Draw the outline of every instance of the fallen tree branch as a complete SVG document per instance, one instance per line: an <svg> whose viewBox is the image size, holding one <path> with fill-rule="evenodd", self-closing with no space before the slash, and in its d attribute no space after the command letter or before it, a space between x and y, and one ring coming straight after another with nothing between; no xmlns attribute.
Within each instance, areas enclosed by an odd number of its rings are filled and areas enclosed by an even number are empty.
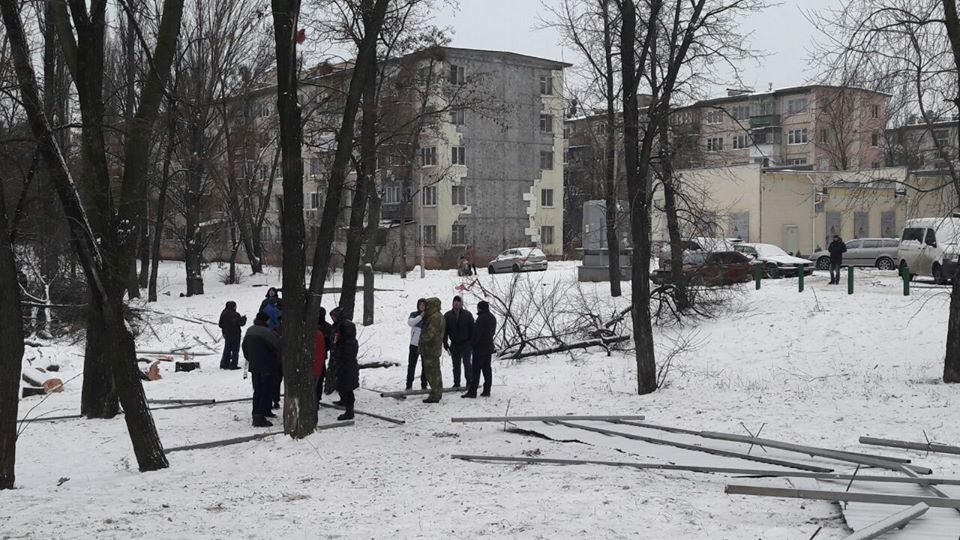
<svg viewBox="0 0 960 540"><path fill-rule="evenodd" d="M376 362L371 362L359 364L359 369L385 368L394 367L401 365L397 362L383 361L374 361Z"/></svg>
<svg viewBox="0 0 960 540"><path fill-rule="evenodd" d="M630 335L623 335L609 338L598 338L570 344L566 344L551 348L521 352L505 357L499 358L502 360L513 360L537 356L546 355L578 349L584 349L595 346L601 346L606 347L612 344L628 341L631 337Z"/></svg>

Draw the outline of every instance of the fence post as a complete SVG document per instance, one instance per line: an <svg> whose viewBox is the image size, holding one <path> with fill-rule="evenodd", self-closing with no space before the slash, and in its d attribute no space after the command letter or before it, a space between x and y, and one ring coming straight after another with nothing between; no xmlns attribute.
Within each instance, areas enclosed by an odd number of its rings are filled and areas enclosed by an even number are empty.
<svg viewBox="0 0 960 540"><path fill-rule="evenodd" d="M903 296L910 296L910 273L908 268L904 266L901 266L900 271L901 276L903 280Z"/></svg>
<svg viewBox="0 0 960 540"><path fill-rule="evenodd" d="M848 295L854 294L854 266L848 266Z"/></svg>
<svg viewBox="0 0 960 540"><path fill-rule="evenodd" d="M374 272L373 267L369 264L364 264L362 270L364 277L364 295L363 318L363 325L368 326L374 324L374 304L375 300L374 291Z"/></svg>
<svg viewBox="0 0 960 540"><path fill-rule="evenodd" d="M754 273L755 285L756 290L761 290L762 271L760 263L753 266Z"/></svg>
<svg viewBox="0 0 960 540"><path fill-rule="evenodd" d="M804 291L804 287L805 267L806 265L801 264L799 269L798 280L798 288L801 293Z"/></svg>

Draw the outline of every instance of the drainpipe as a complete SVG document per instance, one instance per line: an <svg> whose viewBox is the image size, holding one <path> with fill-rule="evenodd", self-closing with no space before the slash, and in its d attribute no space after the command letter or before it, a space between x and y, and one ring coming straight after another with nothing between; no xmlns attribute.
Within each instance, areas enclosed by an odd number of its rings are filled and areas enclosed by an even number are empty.
<svg viewBox="0 0 960 540"><path fill-rule="evenodd" d="M812 197L811 208L812 213L811 224L812 225L811 240L812 240L810 253L812 254L816 249L816 199L817 193L816 186L816 182L810 174L806 174L808 181L810 181L812 190L811 197Z"/></svg>

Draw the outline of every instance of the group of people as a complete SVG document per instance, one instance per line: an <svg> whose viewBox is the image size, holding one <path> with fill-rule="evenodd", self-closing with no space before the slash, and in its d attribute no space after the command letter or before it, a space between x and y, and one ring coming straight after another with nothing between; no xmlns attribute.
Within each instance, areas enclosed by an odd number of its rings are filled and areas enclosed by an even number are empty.
<svg viewBox="0 0 960 540"><path fill-rule="evenodd" d="M242 349L252 381L253 391L252 421L255 427L268 427L273 425L268 419L277 417L273 410L279 409L283 374L282 365L282 302L278 289L269 288L251 325L241 340L241 329L247 322L246 317L239 314L233 301L227 302L219 321L225 343L220 369L238 370L239 352ZM318 404L324 393L338 392L340 399L333 404L343 406L344 412L337 419L342 421L354 418L355 391L359 386L358 345L355 325L338 306L330 312L331 323L326 322L326 311L321 308L315 333L313 364L313 374Z"/></svg>
<svg viewBox="0 0 960 540"><path fill-rule="evenodd" d="M406 389L411 390L415 377L417 360L421 359L421 390L429 386L430 392L424 403L435 403L441 400L443 388L440 359L443 349L450 353L453 369L453 390L461 390L461 367L466 381L466 391L461 398L477 398L481 374L483 378L483 389L479 396L489 397L492 384L492 369L491 365L496 329L496 320L486 300L477 303L477 319L464 307L462 297L454 296L450 310L441 316L441 302L439 298L418 299L416 310L409 315L408 324L411 328L406 384Z"/></svg>

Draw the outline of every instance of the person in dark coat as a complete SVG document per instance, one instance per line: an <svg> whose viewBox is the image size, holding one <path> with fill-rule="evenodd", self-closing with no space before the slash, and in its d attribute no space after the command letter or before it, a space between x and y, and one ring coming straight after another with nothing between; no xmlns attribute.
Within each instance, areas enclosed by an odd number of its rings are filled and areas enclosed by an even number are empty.
<svg viewBox="0 0 960 540"><path fill-rule="evenodd" d="M423 319L426 306L426 300L422 298L417 300L417 310L410 313L408 320L408 324L411 328L411 336L409 348L406 384L406 390L411 390L415 378L416 368L419 355L419 342L423 324ZM427 389L427 377L425 371L421 367L421 389Z"/></svg>
<svg viewBox="0 0 960 540"><path fill-rule="evenodd" d="M241 341L241 329L247 322L247 318L239 314L236 310L237 306L235 301L228 301L220 316L219 323L224 341L224 349L220 363L220 369L224 369L235 370L240 369L239 362L239 353Z"/></svg>
<svg viewBox="0 0 960 540"><path fill-rule="evenodd" d="M843 260L843 253L847 252L847 247L840 237L839 235L834 235L832 242L828 245L828 250L830 254L830 275L831 277L830 284L840 284L840 270Z"/></svg>
<svg viewBox="0 0 960 540"><path fill-rule="evenodd" d="M333 378L332 389L337 391L341 398L339 403L346 411L336 419L340 421L354 419L355 391L359 387L358 344L356 336L356 328L353 322L343 316L342 310L338 307L332 310L330 314L333 322L333 344L331 353L329 370Z"/></svg>
<svg viewBox="0 0 960 540"><path fill-rule="evenodd" d="M253 404L252 413L254 427L268 427L272 425L266 418L275 417L270 408L274 381L279 378L281 370L280 356L281 350L281 344L279 335L267 328L267 316L260 312L256 317L252 326L248 328L242 342L243 354L249 365L253 388Z"/></svg>
<svg viewBox="0 0 960 540"><path fill-rule="evenodd" d="M443 346L451 355L453 366L454 389L459 389L461 385L461 362L468 387L472 378L472 367L471 362L474 319L471 313L463 308L463 303L460 296L455 296L452 303L453 308L444 314L445 330L443 337Z"/></svg>
<svg viewBox="0 0 960 540"><path fill-rule="evenodd" d="M482 301L477 304L478 313L474 327L472 340L473 354L472 362L473 372L468 388L468 392L461 397L466 398L476 398L480 375L483 375L484 382L481 396L489 398L492 381L492 356L494 352L494 337L496 333L496 318L490 311L488 302Z"/></svg>
<svg viewBox="0 0 960 540"><path fill-rule="evenodd" d="M332 335L332 326L325 320L326 314L325 308L321 307L318 322L315 339L314 360L314 371L315 387L318 403L322 400L323 388L326 371L326 361L331 349Z"/></svg>

